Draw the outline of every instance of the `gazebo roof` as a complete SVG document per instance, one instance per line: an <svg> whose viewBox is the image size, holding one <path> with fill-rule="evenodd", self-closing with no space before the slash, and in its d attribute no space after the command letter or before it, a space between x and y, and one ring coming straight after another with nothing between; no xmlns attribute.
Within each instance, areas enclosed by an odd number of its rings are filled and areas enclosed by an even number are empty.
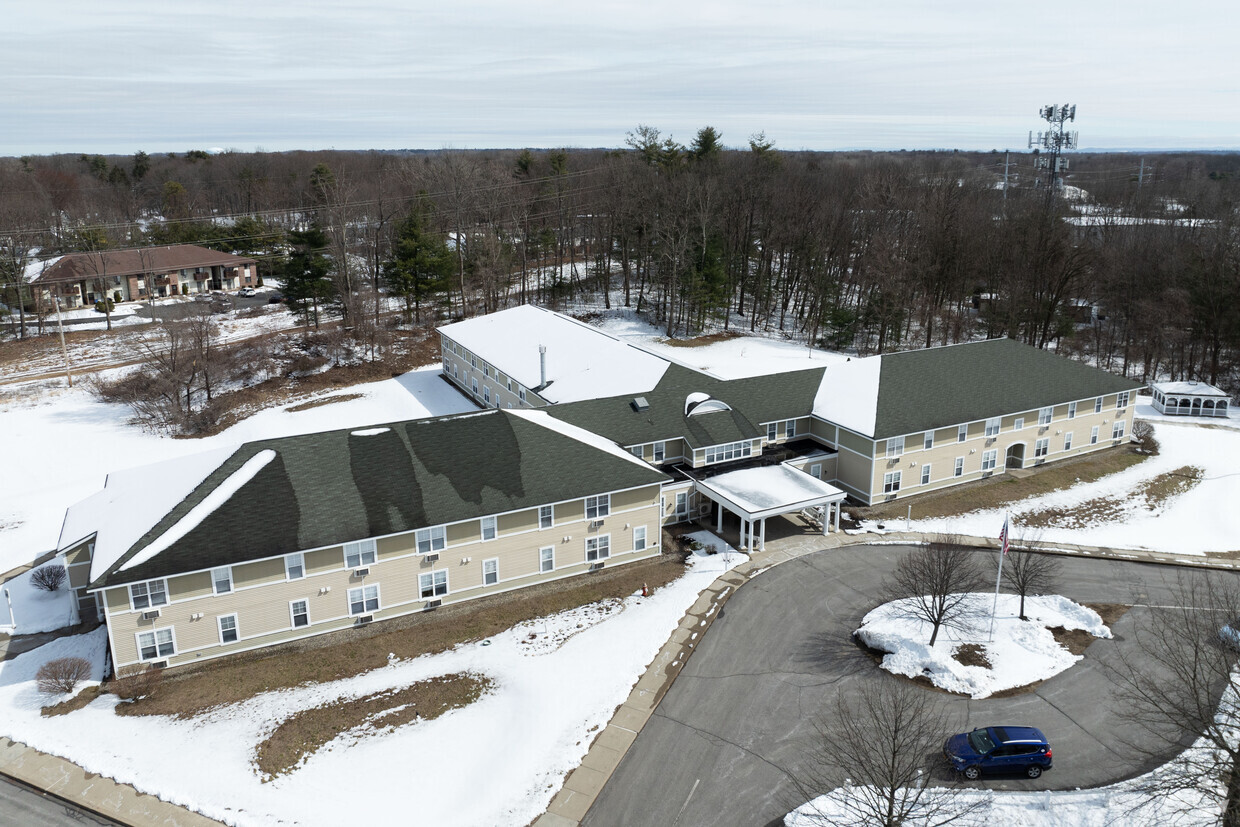
<svg viewBox="0 0 1240 827"><path fill-rule="evenodd" d="M1221 390L1207 383L1196 381L1177 381L1175 382L1162 382L1153 384L1152 388L1164 394L1189 395L1204 396L1216 398L1227 398L1227 394Z"/></svg>
<svg viewBox="0 0 1240 827"><path fill-rule="evenodd" d="M698 490L749 520L760 519L844 499L845 492L810 475L784 465L751 468L729 472L698 481Z"/></svg>

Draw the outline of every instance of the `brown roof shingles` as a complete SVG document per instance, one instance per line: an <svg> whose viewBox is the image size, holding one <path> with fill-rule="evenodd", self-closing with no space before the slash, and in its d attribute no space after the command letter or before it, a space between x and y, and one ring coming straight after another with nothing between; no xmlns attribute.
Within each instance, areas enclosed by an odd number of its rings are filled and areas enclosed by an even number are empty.
<svg viewBox="0 0 1240 827"><path fill-rule="evenodd" d="M124 276L151 273L158 274L184 269L214 266L242 266L256 264L255 260L194 245L176 245L161 247L67 254L34 279L34 283L70 282L107 276Z"/></svg>

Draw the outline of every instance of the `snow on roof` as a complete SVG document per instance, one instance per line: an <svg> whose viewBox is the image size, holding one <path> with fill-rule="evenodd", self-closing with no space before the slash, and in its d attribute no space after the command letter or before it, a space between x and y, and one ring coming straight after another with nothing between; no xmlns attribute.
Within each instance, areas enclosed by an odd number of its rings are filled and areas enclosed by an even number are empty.
<svg viewBox="0 0 1240 827"><path fill-rule="evenodd" d="M58 550L66 550L92 535L96 534L91 569L91 581L105 572L130 548L176 505L186 497L235 451L233 446L108 474L104 489L67 509L58 544Z"/></svg>
<svg viewBox="0 0 1240 827"><path fill-rule="evenodd" d="M539 346L546 346L546 372L548 385L538 394L552 404L647 392L655 387L667 368L668 361L600 330L561 314L532 305L525 305L440 327L441 333L479 356L526 388L537 389L541 383Z"/></svg>
<svg viewBox="0 0 1240 827"><path fill-rule="evenodd" d="M64 256L55 256L45 260L35 259L31 259L26 265L23 274L23 280L27 282L31 282L43 273L45 269L50 268Z"/></svg>
<svg viewBox="0 0 1240 827"><path fill-rule="evenodd" d="M171 527L119 568L123 571L146 562L182 538L223 505L244 485L277 456L275 450L265 449L254 455L220 484Z"/></svg>
<svg viewBox="0 0 1240 827"><path fill-rule="evenodd" d="M867 357L829 366L825 371L814 402L813 411L814 415L864 435L872 436L875 430L882 356Z"/></svg>
<svg viewBox="0 0 1240 827"><path fill-rule="evenodd" d="M556 432L597 449L650 470L657 470L648 463L622 448L614 442L585 429L552 417L545 410L511 409L506 411L510 415L517 416L532 423Z"/></svg>
<svg viewBox="0 0 1240 827"><path fill-rule="evenodd" d="M1176 382L1169 382L1153 383L1152 388L1164 394L1186 394L1224 398L1229 397L1225 392L1207 383L1196 381L1178 381Z"/></svg>
<svg viewBox="0 0 1240 827"><path fill-rule="evenodd" d="M803 472L784 465L758 467L725 473L697 482L698 487L729 501L752 517L768 516L811 505L819 504L826 500L842 499L845 495L843 491Z"/></svg>

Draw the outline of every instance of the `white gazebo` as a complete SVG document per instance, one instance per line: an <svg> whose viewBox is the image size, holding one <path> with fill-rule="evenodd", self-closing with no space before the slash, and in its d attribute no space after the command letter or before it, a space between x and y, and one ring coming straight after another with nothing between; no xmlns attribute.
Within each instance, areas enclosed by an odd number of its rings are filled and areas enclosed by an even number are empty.
<svg viewBox="0 0 1240 827"><path fill-rule="evenodd" d="M841 505L846 496L845 492L806 473L784 465L772 465L728 472L696 482L697 493L720 505L715 530L721 530L724 508L736 514L741 518L740 545L747 550L753 550L755 541L755 524L757 524L757 548L764 548L766 518L809 509L821 509L824 536L833 527L838 530Z"/></svg>
<svg viewBox="0 0 1240 827"><path fill-rule="evenodd" d="M1165 415L1177 416L1228 417L1229 399L1226 393L1207 383L1194 381L1155 383L1151 386L1154 408Z"/></svg>

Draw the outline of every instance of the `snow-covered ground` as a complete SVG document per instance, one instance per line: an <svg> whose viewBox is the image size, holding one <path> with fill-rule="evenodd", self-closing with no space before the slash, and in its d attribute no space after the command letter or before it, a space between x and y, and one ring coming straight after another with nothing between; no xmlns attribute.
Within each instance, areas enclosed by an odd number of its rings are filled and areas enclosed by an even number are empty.
<svg viewBox="0 0 1240 827"><path fill-rule="evenodd" d="M355 822L361 806L368 824L393 824L512 825L525 825L542 813L564 778L576 765L704 587L746 557L739 554L695 554L685 575L645 599L639 593L620 601L607 601L517 626L485 643L465 644L445 653L403 661L392 659L388 665L357 677L269 693L183 721L162 717L119 717L113 711L117 698L105 695L80 710L53 718L39 716L39 707L48 703L34 690L33 675L43 661L86 650L99 662L105 642L101 629L89 636L64 638L0 665L0 733L233 825L334 825ZM263 784L253 765L255 747L281 722L300 710L460 671L489 676L496 688L470 707L386 733L333 741L288 775Z"/></svg>
<svg viewBox="0 0 1240 827"><path fill-rule="evenodd" d="M66 507L102 489L107 473L253 440L474 410L475 406L440 378L437 364L388 380L325 392L314 399L359 392L363 397L291 413L287 408L268 409L246 419L216 436L200 439L176 439L147 433L126 422L132 414L126 406L99 402L83 387L68 389L46 383L31 387L29 395L0 404L6 430L4 464L13 472L0 474L0 572L31 561L36 555L55 548Z"/></svg>
<svg viewBox="0 0 1240 827"><path fill-rule="evenodd" d="M1046 679L1074 665L1081 657L1070 653L1055 640L1049 629L1083 630L1096 637L1109 639L1112 635L1096 612L1059 595L1027 597L1025 605L1026 622L1019 618L1020 597L1009 594L999 594L991 636L990 614L995 595L980 593L969 595L966 602L976 613L965 629L942 626L933 649L928 644L932 629L929 623L905 616L899 600L887 603L868 612L856 634L867 646L887 652L881 667L893 673L909 677L926 676L935 686L979 699L1005 689L1023 686ZM962 665L953 655L961 645L974 644L982 648L991 667Z"/></svg>
<svg viewBox="0 0 1240 827"><path fill-rule="evenodd" d="M78 620L78 614L67 582L54 593L33 586L32 577L37 569L33 569L4 583L0 596L5 599L0 605L0 634L28 634L49 631L76 624ZM64 565L63 556L58 556L43 565Z"/></svg>

